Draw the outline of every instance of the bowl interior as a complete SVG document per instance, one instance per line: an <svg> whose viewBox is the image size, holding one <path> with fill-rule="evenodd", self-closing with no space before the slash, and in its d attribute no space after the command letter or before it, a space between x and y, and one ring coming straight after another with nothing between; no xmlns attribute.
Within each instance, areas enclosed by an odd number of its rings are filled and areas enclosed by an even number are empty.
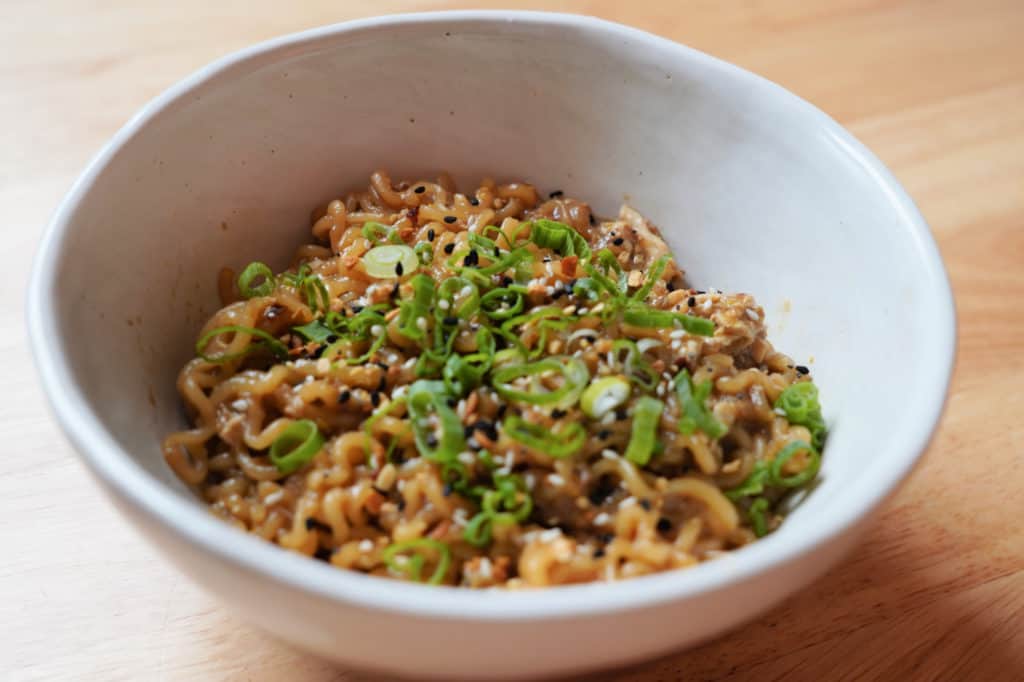
<svg viewBox="0 0 1024 682"><path fill-rule="evenodd" d="M814 370L831 430L820 486L768 542L783 542L820 524L867 484L907 470L942 401L951 341L935 331L951 321L944 274L917 214L876 162L823 115L771 84L678 46L608 24L478 18L373 23L342 31L326 31L257 51L179 86L125 130L85 178L56 220L58 238L41 281L56 323L51 352L68 366L69 380L114 439L152 476L191 499L160 458L159 441L185 423L174 383L205 318L218 306L215 288L217 269L261 259L280 269L308 236L310 208L367 182L370 171L383 167L396 178L419 178L446 168L467 189L484 175L527 181L589 200L601 213L611 214L625 198L662 228L693 285L754 293L765 308L774 345Z"/></svg>

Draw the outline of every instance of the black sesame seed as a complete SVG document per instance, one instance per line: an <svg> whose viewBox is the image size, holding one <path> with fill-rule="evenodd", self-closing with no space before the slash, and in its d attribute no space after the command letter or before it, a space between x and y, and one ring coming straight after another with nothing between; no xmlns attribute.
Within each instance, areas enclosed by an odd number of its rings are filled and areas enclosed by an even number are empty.
<svg viewBox="0 0 1024 682"><path fill-rule="evenodd" d="M449 255L453 253L455 246L454 242L451 242L444 247L444 252Z"/></svg>
<svg viewBox="0 0 1024 682"><path fill-rule="evenodd" d="M695 293L699 295L702 295L706 293L705 291L701 290L697 290Z"/></svg>
<svg viewBox="0 0 1024 682"><path fill-rule="evenodd" d="M513 283L513 279L507 275L502 277L502 286L508 287L509 285Z"/></svg>
<svg viewBox="0 0 1024 682"><path fill-rule="evenodd" d="M451 397L447 398L446 403L449 408L453 408L456 407L458 401L454 397Z"/></svg>
<svg viewBox="0 0 1024 682"><path fill-rule="evenodd" d="M560 419L566 416L567 413L564 409L556 409L551 412L551 417L554 419Z"/></svg>
<svg viewBox="0 0 1024 682"><path fill-rule="evenodd" d="M500 248L497 246L495 246L493 252L495 258L501 257L500 256Z"/></svg>
<svg viewBox="0 0 1024 682"><path fill-rule="evenodd" d="M363 310L365 306L358 305L354 305L350 307L353 314L357 314Z"/></svg>
<svg viewBox="0 0 1024 682"><path fill-rule="evenodd" d="M587 217L589 217L589 224L593 226L594 225L596 225L596 220L593 214L591 214Z"/></svg>
<svg viewBox="0 0 1024 682"><path fill-rule="evenodd" d="M351 393L348 389L340 393L338 397L338 402L339 404L347 402L351 398Z"/></svg>
<svg viewBox="0 0 1024 682"><path fill-rule="evenodd" d="M426 188L425 187L425 186L420 185L422 186L417 186L414 190L415 193L420 194L424 193Z"/></svg>
<svg viewBox="0 0 1024 682"><path fill-rule="evenodd" d="M671 292L675 291L677 287L676 286L672 281L669 281L666 285L667 291Z"/></svg>
<svg viewBox="0 0 1024 682"><path fill-rule="evenodd" d="M499 407L497 411L497 417L499 420L503 418L507 410L508 405L503 403Z"/></svg>
<svg viewBox="0 0 1024 682"><path fill-rule="evenodd" d="M696 305L696 301L695 297L691 296L692 297L689 297L687 302L689 307L693 307Z"/></svg>
<svg viewBox="0 0 1024 682"><path fill-rule="evenodd" d="M474 425L471 424L469 425L464 426L464 436L465 438L469 438L473 433L474 429Z"/></svg>
<svg viewBox="0 0 1024 682"><path fill-rule="evenodd" d="M463 262L464 267L472 267L476 266L479 262L479 254L475 249L471 249L464 259Z"/></svg>
<svg viewBox="0 0 1024 682"><path fill-rule="evenodd" d="M641 507L648 512L651 508L651 504L650 500L646 499L641 499L640 502Z"/></svg>
<svg viewBox="0 0 1024 682"><path fill-rule="evenodd" d="M597 434L598 440L605 440L609 438L611 434L610 430L604 429Z"/></svg>
<svg viewBox="0 0 1024 682"><path fill-rule="evenodd" d="M810 371L808 367L802 365L798 365L794 367L796 368L795 369L799 374L804 375L809 374Z"/></svg>
<svg viewBox="0 0 1024 682"><path fill-rule="evenodd" d="M672 523L668 518L662 517L658 519L656 526L657 530L661 532L668 532L672 527Z"/></svg>
<svg viewBox="0 0 1024 682"><path fill-rule="evenodd" d="M377 392L383 392L386 388L386 377L382 375L379 381L378 385Z"/></svg>
<svg viewBox="0 0 1024 682"><path fill-rule="evenodd" d="M558 289L553 292L551 296L552 300L556 300L560 298L567 293L562 289Z"/></svg>
<svg viewBox="0 0 1024 682"><path fill-rule="evenodd" d="M429 228L427 234L428 241L433 242L436 236L435 230L433 228Z"/></svg>
<svg viewBox="0 0 1024 682"><path fill-rule="evenodd" d="M379 391L373 391L370 395L371 404L375 407L379 406L381 398Z"/></svg>
<svg viewBox="0 0 1024 682"><path fill-rule="evenodd" d="M377 361L377 362L372 363L374 364L381 369L385 371L389 369L388 365L382 362Z"/></svg>
<svg viewBox="0 0 1024 682"><path fill-rule="evenodd" d="M469 200L470 204L474 206L478 206L480 202L478 201L480 200L475 197L471 197Z"/></svg>
<svg viewBox="0 0 1024 682"><path fill-rule="evenodd" d="M624 238L620 237L614 239L612 243L616 246L621 246L624 242Z"/></svg>
<svg viewBox="0 0 1024 682"><path fill-rule="evenodd" d="M333 554L334 550L329 548L324 548L318 547L314 554L314 558L324 561L329 561Z"/></svg>
<svg viewBox="0 0 1024 682"><path fill-rule="evenodd" d="M398 262L396 264L394 269L397 276L402 276L404 273L404 267L402 263Z"/></svg>
<svg viewBox="0 0 1024 682"><path fill-rule="evenodd" d="M451 316L446 316L443 320L443 324L447 326L453 326L458 324L458 318Z"/></svg>
<svg viewBox="0 0 1024 682"><path fill-rule="evenodd" d="M428 447L432 448L436 447L438 442L436 435L432 434L428 434L425 440Z"/></svg>
<svg viewBox="0 0 1024 682"><path fill-rule="evenodd" d="M406 505L405 499L401 498L397 501L397 508L399 512L403 511Z"/></svg>
<svg viewBox="0 0 1024 682"><path fill-rule="evenodd" d="M452 224L456 222L457 218L454 216L450 216L450 215L444 217L444 222L448 224Z"/></svg>
<svg viewBox="0 0 1024 682"><path fill-rule="evenodd" d="M621 421L627 419L628 413L625 408L620 408L616 410L616 419Z"/></svg>
<svg viewBox="0 0 1024 682"><path fill-rule="evenodd" d="M605 554L605 550L603 547L599 547L597 548L596 548L593 554L594 559L595 558L600 558L604 556Z"/></svg>
<svg viewBox="0 0 1024 682"><path fill-rule="evenodd" d="M606 545L614 540L614 535L611 533L603 533L599 538L602 543Z"/></svg>
<svg viewBox="0 0 1024 682"><path fill-rule="evenodd" d="M443 496L447 497L451 495L453 491L451 483L445 483L442 490Z"/></svg>
<svg viewBox="0 0 1024 682"><path fill-rule="evenodd" d="M560 190L556 190L549 193L549 198L556 198L564 196L564 192Z"/></svg>

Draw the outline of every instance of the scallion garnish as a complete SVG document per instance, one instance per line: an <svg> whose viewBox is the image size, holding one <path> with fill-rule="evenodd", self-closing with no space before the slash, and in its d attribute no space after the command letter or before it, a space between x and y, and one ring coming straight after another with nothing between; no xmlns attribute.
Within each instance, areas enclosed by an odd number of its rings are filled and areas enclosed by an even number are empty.
<svg viewBox="0 0 1024 682"><path fill-rule="evenodd" d="M434 283L431 278L423 274L416 274L410 282L413 290L413 298L401 301L398 322L398 332L408 338L419 341L426 339L427 325L427 318L430 314L430 309L434 295Z"/></svg>
<svg viewBox="0 0 1024 682"><path fill-rule="evenodd" d="M480 309L490 318L496 320L504 320L516 316L523 310L526 287L519 285L510 285L512 286L495 288L483 295L480 300Z"/></svg>
<svg viewBox="0 0 1024 682"><path fill-rule="evenodd" d="M580 406L585 415L592 418L598 419L626 402L630 396L631 388L629 382L620 376L608 376L595 379L588 385L581 395Z"/></svg>
<svg viewBox="0 0 1024 682"><path fill-rule="evenodd" d="M591 250L585 238L574 229L566 224L546 219L539 219L530 223L530 240L539 247L551 249L563 257L577 256L580 261L586 261L590 258Z"/></svg>
<svg viewBox="0 0 1024 682"><path fill-rule="evenodd" d="M785 412L787 420L792 424L804 426L811 432L812 443L819 452L823 446L827 432L822 414L816 386L810 380L792 384L782 391L775 403L774 407L781 409Z"/></svg>
<svg viewBox="0 0 1024 682"><path fill-rule="evenodd" d="M635 402L631 435L625 454L625 458L640 466L644 466L649 462L657 443L657 429L664 407L664 402L649 396L642 396Z"/></svg>
<svg viewBox="0 0 1024 682"><path fill-rule="evenodd" d="M777 453L771 463L769 479L770 484L781 487L792 488L804 485L815 477L820 466L820 456L814 448L802 441L796 441L789 444ZM807 465L799 472L790 476L784 476L782 470L786 463L798 452L807 452L809 459Z"/></svg>
<svg viewBox="0 0 1024 682"><path fill-rule="evenodd" d="M250 327L238 325L227 325L212 329L201 336L197 342L195 348L197 356L208 362L217 363L225 362L243 357L264 347L269 350L280 359L286 359L288 355L288 349L283 343L265 331ZM205 353L206 347L213 338L226 333L247 334L259 340L249 344L241 351L212 356Z"/></svg>
<svg viewBox="0 0 1024 682"><path fill-rule="evenodd" d="M769 508L769 501L765 498L761 497L754 500L748 509L748 513L755 536L760 538L767 534L767 522L765 515Z"/></svg>
<svg viewBox="0 0 1024 682"><path fill-rule="evenodd" d="M727 427L715 418L706 407L706 401L712 389L712 383L710 379L694 386L688 371L684 368L679 372L674 381L682 415L679 422L679 432L684 435L689 435L698 429L702 431L714 440L719 438L727 432Z"/></svg>
<svg viewBox="0 0 1024 682"><path fill-rule="evenodd" d="M333 329L326 325L320 317L306 324L292 327L292 331L299 334L308 341L319 343L323 343L336 334Z"/></svg>
<svg viewBox="0 0 1024 682"><path fill-rule="evenodd" d="M381 279L400 277L405 274L410 274L416 271L420 261L412 247L402 244L389 244L374 247L364 254L361 260L367 273L373 277Z"/></svg>
<svg viewBox="0 0 1024 682"><path fill-rule="evenodd" d="M422 573L427 558L423 550L427 550L433 554L432 559L436 561L436 568L426 582L433 585L439 584L445 577L451 563L451 550L445 543L429 538L418 538L395 543L387 547L382 554L382 558L389 569L398 574L417 582L423 582ZM399 561L400 556L405 561Z"/></svg>
<svg viewBox="0 0 1024 682"><path fill-rule="evenodd" d="M578 422L573 422L549 429L540 425L527 422L520 417L513 415L506 418L502 425L502 430L511 438L530 448L539 454L546 455L556 459L570 456L576 453L582 448L587 436L584 426Z"/></svg>
<svg viewBox="0 0 1024 682"><path fill-rule="evenodd" d="M491 378L493 387L503 397L509 400L538 405L567 408L575 404L590 378L586 364L581 359L571 356L554 356L529 363L507 365L492 371ZM545 381L551 381L561 376L561 384L552 388L547 386L541 377L550 373L550 377ZM516 383L522 379L529 379L529 388L519 388Z"/></svg>
<svg viewBox="0 0 1024 682"><path fill-rule="evenodd" d="M448 395L445 384L440 381L418 380L409 386L407 397L407 408L412 422L414 438L422 457L439 462L453 461L466 446L462 423L458 416L447 404ZM440 431L439 437L435 433L436 429L432 423L435 419Z"/></svg>
<svg viewBox="0 0 1024 682"><path fill-rule="evenodd" d="M648 306L635 304L626 308L623 312L623 321L627 324L638 327L651 328L670 328L677 324L688 333L701 336L713 336L715 329L715 323L709 319L702 318L686 314L652 308Z"/></svg>
<svg viewBox="0 0 1024 682"><path fill-rule="evenodd" d="M238 288L242 296L247 299L262 296L267 296L272 293L276 285L274 274L267 265L259 261L255 261L246 266L237 279Z"/></svg>
<svg viewBox="0 0 1024 682"><path fill-rule="evenodd" d="M315 422L308 419L302 419L289 424L273 442L269 450L269 457L271 461L282 474L290 474L309 462L322 448L324 439Z"/></svg>

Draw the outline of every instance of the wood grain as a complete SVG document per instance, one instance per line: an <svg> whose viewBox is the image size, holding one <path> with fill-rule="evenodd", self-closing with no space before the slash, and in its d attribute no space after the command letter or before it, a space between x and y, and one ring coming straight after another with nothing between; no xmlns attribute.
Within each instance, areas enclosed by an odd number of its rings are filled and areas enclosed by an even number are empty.
<svg viewBox="0 0 1024 682"><path fill-rule="evenodd" d="M0 290L8 312L0 320L0 354L6 361L0 407L4 468L0 488L0 678L92 680L357 680L363 677L309 658L247 627L170 568L114 513L61 437L44 404L23 334L23 290L36 242L49 215L87 159L145 101L207 61L260 39L325 23L379 13L475 6L563 10L599 15L664 35L763 74L812 101L852 130L896 172L929 219L952 275L961 324L958 366L944 423L922 465L851 558L805 592L742 629L705 646L636 668L603 675L606 680L947 679L1024 680L1024 353L1024 222L1024 6L1019 0L930 0L732 1L586 0L435 2L425 0L251 1L148 3L7 0L0 8L0 208Z"/></svg>

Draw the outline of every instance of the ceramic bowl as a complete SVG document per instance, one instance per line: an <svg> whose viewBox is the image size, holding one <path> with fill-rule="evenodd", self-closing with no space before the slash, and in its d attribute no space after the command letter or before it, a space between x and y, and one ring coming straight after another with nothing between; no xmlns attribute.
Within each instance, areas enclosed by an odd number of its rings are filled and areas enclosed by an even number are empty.
<svg viewBox="0 0 1024 682"><path fill-rule="evenodd" d="M85 462L124 513L182 570L253 623L310 652L361 668L448 678L518 677L567 673L633 662L706 640L753 617L820 576L853 546L876 509L908 474L928 443L941 413L954 354L954 310L945 272L927 225L900 186L876 158L830 118L786 90L729 64L647 33L587 17L523 12L461 12L382 17L322 28L256 45L206 67L153 100L102 149L63 201L43 239L30 284L29 323L37 362L56 415ZM755 293L766 310L772 342L814 370L831 430L820 483L776 533L726 557L689 569L615 583L516 592L424 587L338 570L243 534L211 516L164 464L158 447L163 435L185 423L174 381L206 316L217 307L216 272L259 259L284 268L295 246L308 238L310 208L359 185L378 167L398 178L423 177L447 168L465 186L490 174L589 199L601 214L611 214L625 197L662 228L694 286Z"/></svg>

